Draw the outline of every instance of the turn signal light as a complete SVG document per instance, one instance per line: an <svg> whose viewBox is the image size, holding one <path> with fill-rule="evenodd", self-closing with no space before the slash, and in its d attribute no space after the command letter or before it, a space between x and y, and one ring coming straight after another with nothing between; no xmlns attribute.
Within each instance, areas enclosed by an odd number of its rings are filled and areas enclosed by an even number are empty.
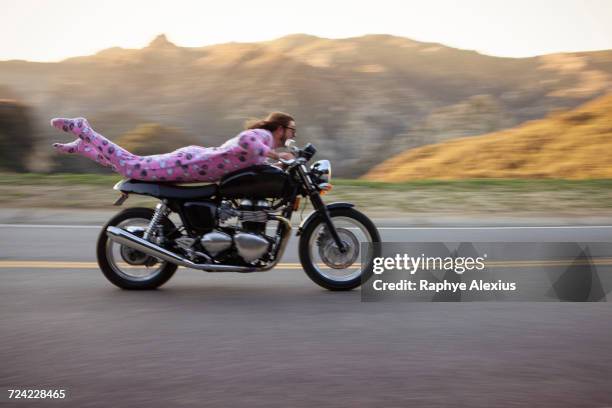
<svg viewBox="0 0 612 408"><path fill-rule="evenodd" d="M318 186L321 191L320 192L321 195L323 195L332 190L333 187L332 184L328 183L322 183L318 185Z"/></svg>

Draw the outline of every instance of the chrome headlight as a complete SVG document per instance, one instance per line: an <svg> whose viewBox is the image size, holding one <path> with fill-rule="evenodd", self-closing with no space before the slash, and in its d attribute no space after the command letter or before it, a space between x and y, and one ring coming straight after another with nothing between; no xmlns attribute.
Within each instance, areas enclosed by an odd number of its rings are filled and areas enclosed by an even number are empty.
<svg viewBox="0 0 612 408"><path fill-rule="evenodd" d="M325 183L329 183L332 177L331 165L329 160L320 160L316 162L311 166L311 171L317 175L321 182Z"/></svg>

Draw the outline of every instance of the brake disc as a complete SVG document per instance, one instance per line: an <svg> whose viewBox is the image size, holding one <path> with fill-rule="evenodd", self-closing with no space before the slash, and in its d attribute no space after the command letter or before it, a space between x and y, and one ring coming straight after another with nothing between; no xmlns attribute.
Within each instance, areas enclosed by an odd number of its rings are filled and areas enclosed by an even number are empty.
<svg viewBox="0 0 612 408"><path fill-rule="evenodd" d="M122 245L120 249L121 258L127 263L131 265L144 265L147 261L148 255L142 252L126 246Z"/></svg>
<svg viewBox="0 0 612 408"><path fill-rule="evenodd" d="M319 255L324 263L328 266L335 269L344 269L352 265L359 255L359 242L357 238L350 230L343 228L336 228L338 234L342 243L344 244L346 251L343 253L341 252L331 236L325 228L317 239L317 243L319 247Z"/></svg>
<svg viewBox="0 0 612 408"><path fill-rule="evenodd" d="M154 265L158 262L157 259L142 252L124 245L120 245L120 253L121 257L124 261L130 265L136 266L140 266L144 265L149 267ZM137 236L142 237L144 233L145 228L139 227L129 226L125 229Z"/></svg>

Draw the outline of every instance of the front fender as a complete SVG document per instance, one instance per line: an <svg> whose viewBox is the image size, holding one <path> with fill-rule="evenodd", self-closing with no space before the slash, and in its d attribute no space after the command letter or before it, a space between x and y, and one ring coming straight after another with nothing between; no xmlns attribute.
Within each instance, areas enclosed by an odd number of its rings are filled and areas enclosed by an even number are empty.
<svg viewBox="0 0 612 408"><path fill-rule="evenodd" d="M301 222L296 233L296 236L300 236L303 230L307 228L310 223L314 220L319 213L319 211L314 211L307 217ZM346 202L337 202L326 205L327 211L337 208L350 208L354 207L354 204Z"/></svg>

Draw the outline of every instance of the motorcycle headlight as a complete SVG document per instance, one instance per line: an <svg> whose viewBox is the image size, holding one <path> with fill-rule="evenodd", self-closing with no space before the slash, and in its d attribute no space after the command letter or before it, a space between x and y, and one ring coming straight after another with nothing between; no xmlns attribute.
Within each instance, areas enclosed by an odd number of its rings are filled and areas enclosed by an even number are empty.
<svg viewBox="0 0 612 408"><path fill-rule="evenodd" d="M316 162L311 166L312 172L316 174L322 183L329 183L332 177L331 165L328 160L320 160Z"/></svg>

